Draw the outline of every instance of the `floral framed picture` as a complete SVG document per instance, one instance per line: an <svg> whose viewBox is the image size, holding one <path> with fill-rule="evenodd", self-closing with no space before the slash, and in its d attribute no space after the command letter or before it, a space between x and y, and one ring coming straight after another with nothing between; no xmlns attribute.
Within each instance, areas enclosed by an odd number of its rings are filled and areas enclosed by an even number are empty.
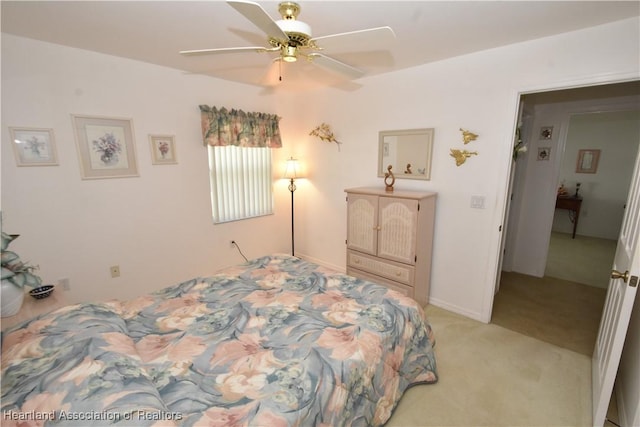
<svg viewBox="0 0 640 427"><path fill-rule="evenodd" d="M17 165L20 166L49 166L58 165L57 154L53 129L37 128L10 127L11 139Z"/></svg>
<svg viewBox="0 0 640 427"><path fill-rule="evenodd" d="M156 165L177 164L177 160L175 146L175 137L172 135L149 135L150 146L152 158L152 164Z"/></svg>
<svg viewBox="0 0 640 427"><path fill-rule="evenodd" d="M538 150L537 160L540 161L547 161L550 159L551 153L551 147L539 147Z"/></svg>
<svg viewBox="0 0 640 427"><path fill-rule="evenodd" d="M539 137L540 140L551 140L553 136L553 126L546 126L540 128L540 132Z"/></svg>
<svg viewBox="0 0 640 427"><path fill-rule="evenodd" d="M137 167L135 145L133 131L133 124L131 119L101 117L78 115L72 115L73 124L79 157L82 179L96 179L130 177L139 176Z"/></svg>

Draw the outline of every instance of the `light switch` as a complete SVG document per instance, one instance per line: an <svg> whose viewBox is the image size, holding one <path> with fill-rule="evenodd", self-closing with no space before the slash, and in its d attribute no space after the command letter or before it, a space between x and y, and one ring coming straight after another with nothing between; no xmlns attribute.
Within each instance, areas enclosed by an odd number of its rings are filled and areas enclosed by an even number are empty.
<svg viewBox="0 0 640 427"><path fill-rule="evenodd" d="M482 196L475 195L471 196L471 202L470 204L471 208L478 209L484 209L485 207L485 197L483 196Z"/></svg>

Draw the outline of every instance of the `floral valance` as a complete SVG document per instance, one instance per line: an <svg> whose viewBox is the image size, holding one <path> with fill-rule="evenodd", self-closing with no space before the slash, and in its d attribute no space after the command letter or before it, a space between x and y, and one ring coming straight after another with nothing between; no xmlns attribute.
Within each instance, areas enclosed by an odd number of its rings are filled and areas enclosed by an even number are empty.
<svg viewBox="0 0 640 427"><path fill-rule="evenodd" d="M240 110L228 110L224 107L220 109L200 104L203 139L205 145L218 146L224 146L231 145L245 147L260 147L281 148L282 144L279 127L279 116L263 113L246 113Z"/></svg>

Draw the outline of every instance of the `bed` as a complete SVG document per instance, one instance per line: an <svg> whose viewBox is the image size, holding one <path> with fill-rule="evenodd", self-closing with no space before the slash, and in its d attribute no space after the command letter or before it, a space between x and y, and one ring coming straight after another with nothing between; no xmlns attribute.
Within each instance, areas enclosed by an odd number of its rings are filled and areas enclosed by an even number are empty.
<svg viewBox="0 0 640 427"><path fill-rule="evenodd" d="M206 278L197 278L131 300L80 304L63 307L2 332L2 426L14 425L233 426L383 426L408 386L437 382L434 336L421 307L413 300L377 284L348 276L291 256L278 254L256 259Z"/></svg>

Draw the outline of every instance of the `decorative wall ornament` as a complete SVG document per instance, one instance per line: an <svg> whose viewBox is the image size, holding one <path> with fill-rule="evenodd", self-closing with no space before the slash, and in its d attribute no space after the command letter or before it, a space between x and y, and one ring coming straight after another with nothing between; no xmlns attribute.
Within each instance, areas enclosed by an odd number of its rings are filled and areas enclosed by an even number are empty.
<svg viewBox="0 0 640 427"><path fill-rule="evenodd" d="M464 150L454 149L450 149L450 152L451 150L450 156L454 158L456 163L456 166L459 166L466 162L467 161L465 160L473 155L478 155L478 151L471 152Z"/></svg>
<svg viewBox="0 0 640 427"><path fill-rule="evenodd" d="M393 173L392 172L392 165L387 166L387 173L386 171L384 180L385 184L385 191L389 192L393 192L393 186L395 182L395 177Z"/></svg>
<svg viewBox="0 0 640 427"><path fill-rule="evenodd" d="M465 163L467 159L473 155L478 155L478 152L476 151L471 152L467 150L453 149L453 147L450 151L450 156L454 158L456 163L456 166L460 166ZM462 133L462 138L465 145L472 141L476 140L478 137L478 135L467 130L461 128L459 129Z"/></svg>
<svg viewBox="0 0 640 427"><path fill-rule="evenodd" d="M476 140L478 136L478 135L471 132L467 130L460 128L461 133L462 131L463 142L465 145L472 141Z"/></svg>
<svg viewBox="0 0 640 427"><path fill-rule="evenodd" d="M321 124L311 131L309 135L319 137L322 141L331 142L329 143L335 142L338 146L340 152L340 146L341 142L336 139L334 134L329 125L325 123Z"/></svg>
<svg viewBox="0 0 640 427"><path fill-rule="evenodd" d="M522 139L522 133L520 125L516 130L516 134L515 139L516 140L513 151L513 160L516 161L520 153L524 153L527 151L527 147L523 140Z"/></svg>

